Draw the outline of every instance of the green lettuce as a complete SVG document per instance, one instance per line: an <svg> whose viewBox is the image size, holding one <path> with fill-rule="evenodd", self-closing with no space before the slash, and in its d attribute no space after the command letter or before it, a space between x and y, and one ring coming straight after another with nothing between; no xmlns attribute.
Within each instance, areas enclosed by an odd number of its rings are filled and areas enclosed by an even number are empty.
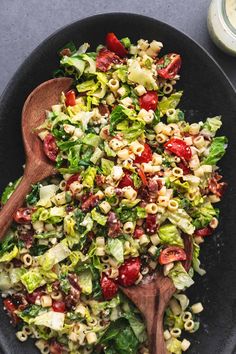
<svg viewBox="0 0 236 354"><path fill-rule="evenodd" d="M162 225L159 229L158 233L159 235L160 240L162 244L166 244L178 246L184 248L184 244L180 234L176 226L172 224L169 223L169 224Z"/></svg>
<svg viewBox="0 0 236 354"><path fill-rule="evenodd" d="M184 209L178 209L178 210L170 212L167 212L166 215L170 222L175 225L179 228L184 232L190 235L192 235L193 234L195 229L193 224L192 223L192 219Z"/></svg>
<svg viewBox="0 0 236 354"><path fill-rule="evenodd" d="M79 285L81 288L83 294L89 295L91 294L93 289L92 282L92 274L90 270L88 269L80 273L78 273L79 279Z"/></svg>
<svg viewBox="0 0 236 354"><path fill-rule="evenodd" d="M183 121L185 117L184 118L184 114L180 109L176 109L173 114L167 116L167 122L168 124L175 123L180 122L178 121Z"/></svg>
<svg viewBox="0 0 236 354"><path fill-rule="evenodd" d="M104 215L99 213L99 212L96 211L96 208L94 208L91 212L92 219L98 223L99 224L103 226L106 225L107 220L107 216Z"/></svg>
<svg viewBox="0 0 236 354"><path fill-rule="evenodd" d="M46 252L42 255L38 257L39 266L40 264L42 268L42 269L46 271L50 270L56 264L57 264L65 259L69 256L71 252L70 250L62 241L51 248Z"/></svg>
<svg viewBox="0 0 236 354"><path fill-rule="evenodd" d="M147 338L145 327L144 323L138 315L133 312L127 312L123 314L123 317L127 319L136 337L140 342L144 342Z"/></svg>
<svg viewBox="0 0 236 354"><path fill-rule="evenodd" d="M57 331L61 331L62 330L64 325L65 315L64 313L52 311L48 311L48 312L41 314L34 318L31 322L32 323L38 326L45 326L52 329L53 330Z"/></svg>
<svg viewBox="0 0 236 354"><path fill-rule="evenodd" d="M39 273L38 269L31 269L21 276L21 281L26 288L29 293L31 293L36 289L41 286L45 284L45 282L42 275Z"/></svg>
<svg viewBox="0 0 236 354"><path fill-rule="evenodd" d="M203 228L209 225L213 217L218 217L219 213L219 210L214 208L210 202L207 202L203 204L199 206L198 206L191 210L191 216L194 218L193 223L193 225L197 228L195 229Z"/></svg>
<svg viewBox="0 0 236 354"><path fill-rule="evenodd" d="M202 160L201 164L208 165L216 165L218 161L222 158L226 151L227 143L228 141L226 137L224 136L219 137L213 138L212 142L210 146L209 153L207 157Z"/></svg>
<svg viewBox="0 0 236 354"><path fill-rule="evenodd" d="M101 165L102 173L106 176L110 175L112 169L114 165L114 162L110 160L103 158L101 160Z"/></svg>
<svg viewBox="0 0 236 354"><path fill-rule="evenodd" d="M17 247L15 245L13 249L14 250L4 253L0 258L0 263L5 262L9 262L13 259L17 257L19 251Z"/></svg>
<svg viewBox="0 0 236 354"><path fill-rule="evenodd" d="M158 88L156 81L153 75L151 70L149 70L146 68L141 68L140 63L137 61L139 60L133 60L129 67L128 79L131 81L144 86L147 90L157 90Z"/></svg>
<svg viewBox="0 0 236 354"><path fill-rule="evenodd" d="M167 344L166 346L169 353L177 354L181 354L182 353L181 342L181 341L176 338L172 337L168 340L167 339Z"/></svg>
<svg viewBox="0 0 236 354"><path fill-rule="evenodd" d="M168 98L164 96L160 102L159 103L159 109L161 113L162 117L165 113L166 115L167 110L171 109L175 109L178 105L182 96L183 92L184 91L179 91L170 95Z"/></svg>
<svg viewBox="0 0 236 354"><path fill-rule="evenodd" d="M75 69L77 73L77 77L79 78L83 73L85 68L85 64L86 64L84 60L83 60L77 56L72 57L64 56L63 57L60 61L60 64L65 67L71 69Z"/></svg>
<svg viewBox="0 0 236 354"><path fill-rule="evenodd" d="M93 188L94 184L95 176L96 178L97 168L89 166L83 173L82 176L83 180L82 182L83 186L90 188Z"/></svg>
<svg viewBox="0 0 236 354"><path fill-rule="evenodd" d="M210 133L211 136L214 136L216 132L222 125L221 116L214 116L216 117L208 118L204 124L201 132L206 132Z"/></svg>
<svg viewBox="0 0 236 354"><path fill-rule="evenodd" d="M10 197L14 191L17 187L21 180L21 178L20 178L13 182L10 182L4 190L1 197L1 202L3 205L6 204L7 201Z"/></svg>
<svg viewBox="0 0 236 354"><path fill-rule="evenodd" d="M193 244L193 256L192 260L193 266L194 271L195 271L202 276L206 274L206 271L200 267L201 263L199 259L200 247L198 244L194 243Z"/></svg>
<svg viewBox="0 0 236 354"><path fill-rule="evenodd" d="M97 147L101 141L101 138L97 135L92 133L88 133L82 140L82 143L85 144L90 145L94 147Z"/></svg>
<svg viewBox="0 0 236 354"><path fill-rule="evenodd" d="M176 288L176 289L181 290L186 289L184 288L189 287L195 283L186 271L183 266L180 262L177 262L173 268L169 271L168 276L170 278L171 278Z"/></svg>
<svg viewBox="0 0 236 354"><path fill-rule="evenodd" d="M112 238L108 238L107 248L110 255L112 255L118 263L122 264L124 261L124 249L122 241L117 238L113 239Z"/></svg>

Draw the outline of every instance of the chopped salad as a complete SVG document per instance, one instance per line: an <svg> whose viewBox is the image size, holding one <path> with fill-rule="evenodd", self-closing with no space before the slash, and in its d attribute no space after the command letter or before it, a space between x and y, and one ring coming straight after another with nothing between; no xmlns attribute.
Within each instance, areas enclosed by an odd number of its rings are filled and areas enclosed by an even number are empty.
<svg viewBox="0 0 236 354"><path fill-rule="evenodd" d="M47 157L56 164L58 174L36 184L26 198L25 205L16 212L13 225L0 245L0 286L4 306L17 330L17 337L21 342L33 337L40 352L44 354L87 353L124 354L149 353L145 325L137 309L119 290L119 286L127 287L140 283L145 275L160 271L174 282L176 291L165 314L164 332L168 353L180 354L189 348L191 342L185 338L185 334L195 332L199 326L198 314L204 309L201 303L190 305L184 290L192 285L194 272L205 275L199 260L200 246L214 231L218 225L219 211L214 204L220 201L227 183L222 182L217 165L225 152L228 139L224 136L215 136L222 123L220 115L195 123L187 123L188 116L178 106L183 93L175 88L180 77L181 55L176 53L162 54L163 43L156 41L139 40L133 45L129 38L118 39L114 33L107 33L105 45L99 45L95 52L89 51L89 44L85 43L77 50L73 43L67 44L60 52L60 68L54 75L72 77L74 81L73 88L61 95L61 101L46 113L46 120L37 130ZM8 185L2 195L1 201L4 206L20 180Z"/></svg>

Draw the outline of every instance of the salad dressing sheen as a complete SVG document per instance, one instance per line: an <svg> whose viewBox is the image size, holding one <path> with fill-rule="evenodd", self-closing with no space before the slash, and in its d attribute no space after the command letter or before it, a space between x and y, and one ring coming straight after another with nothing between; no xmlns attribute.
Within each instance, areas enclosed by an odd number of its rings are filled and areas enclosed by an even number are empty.
<svg viewBox="0 0 236 354"><path fill-rule="evenodd" d="M226 13L228 18L232 26L236 29L236 0L227 0L225 1Z"/></svg>

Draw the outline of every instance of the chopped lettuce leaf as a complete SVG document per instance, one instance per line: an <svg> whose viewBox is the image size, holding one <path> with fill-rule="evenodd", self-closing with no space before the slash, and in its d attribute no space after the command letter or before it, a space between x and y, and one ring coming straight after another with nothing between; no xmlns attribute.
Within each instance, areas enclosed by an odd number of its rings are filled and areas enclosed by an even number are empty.
<svg viewBox="0 0 236 354"><path fill-rule="evenodd" d="M210 133L211 136L214 136L216 132L222 125L221 116L214 116L216 117L208 118L207 119L205 123L204 122L203 129L202 128L201 133L205 132Z"/></svg>
<svg viewBox="0 0 236 354"><path fill-rule="evenodd" d="M82 290L82 294L83 293L87 295L90 295L92 292L92 274L90 270L89 269L87 270L82 271L84 272L78 273L79 279L79 286L80 286Z"/></svg>
<svg viewBox="0 0 236 354"><path fill-rule="evenodd" d="M51 248L46 252L42 255L38 257L38 261L44 270L50 270L56 264L57 264L65 259L69 256L71 251L69 249L62 241Z"/></svg>
<svg viewBox="0 0 236 354"><path fill-rule="evenodd" d="M184 209L178 209L178 210L170 212L167 212L166 215L170 222L178 227L184 232L190 235L192 235L193 234L195 229L192 223L192 219L191 218Z"/></svg>
<svg viewBox="0 0 236 354"><path fill-rule="evenodd" d="M201 164L208 165L216 165L218 161L222 158L226 151L228 139L224 136L219 137L213 138L212 143L211 142L209 153L207 157L202 160Z"/></svg>
<svg viewBox="0 0 236 354"><path fill-rule="evenodd" d="M123 316L128 320L131 327L136 337L139 341L140 342L144 342L147 338L144 322L142 321L140 317L133 312L125 312Z"/></svg>
<svg viewBox="0 0 236 354"><path fill-rule="evenodd" d="M103 158L101 160L101 165L102 173L106 176L110 175L112 169L114 165L114 162L110 160Z"/></svg>
<svg viewBox="0 0 236 354"><path fill-rule="evenodd" d="M166 345L168 352L169 352L173 354L180 354L182 353L181 342L181 341L176 338L172 337L171 338L167 340L167 347Z"/></svg>
<svg viewBox="0 0 236 354"><path fill-rule="evenodd" d="M129 71L128 75L128 79L131 81L144 86L147 90L157 90L158 88L156 81L151 70L149 70L146 68L141 68L140 63L136 60L132 60L131 64L129 66L128 71Z"/></svg>
<svg viewBox="0 0 236 354"><path fill-rule="evenodd" d="M82 143L85 144L90 145L94 147L97 147L101 141L101 139L98 135L91 133L87 133L89 134L86 134L82 140Z"/></svg>
<svg viewBox="0 0 236 354"><path fill-rule="evenodd" d="M45 282L42 275L39 273L38 269L34 268L36 269L31 269L21 276L21 281L26 288L29 293L31 293L36 289L41 286L45 284Z"/></svg>
<svg viewBox="0 0 236 354"><path fill-rule="evenodd" d="M18 249L15 245L13 249L14 250L7 252L5 252L0 258L0 263L5 262L9 262L16 257L17 257L19 249L18 251Z"/></svg>
<svg viewBox="0 0 236 354"><path fill-rule="evenodd" d="M64 313L52 311L48 311L48 312L42 314L33 319L32 323L39 326L45 326L52 329L56 331L60 331L62 330L64 325L65 315Z"/></svg>
<svg viewBox="0 0 236 354"><path fill-rule="evenodd" d="M189 287L195 283L186 271L183 266L180 262L177 262L173 268L169 271L168 276L170 278L171 278L176 288L176 289L181 290L186 289L184 288Z"/></svg>
<svg viewBox="0 0 236 354"><path fill-rule="evenodd" d="M184 91L179 91L172 94L167 98L168 97L163 97L161 101L159 103L159 109L162 115L166 114L167 110L170 109L175 109L178 105L182 96L183 92Z"/></svg>
<svg viewBox="0 0 236 354"><path fill-rule="evenodd" d="M61 65L66 67L67 68L74 68L77 72L78 79L83 73L85 68L85 61L81 59L77 56L72 57L64 56L63 57L60 61L60 63Z"/></svg>
<svg viewBox="0 0 236 354"><path fill-rule="evenodd" d="M94 208L91 212L92 219L98 223L99 224L103 226L106 225L107 220L107 216L104 215L99 213L99 212L96 211L96 208Z"/></svg>
<svg viewBox="0 0 236 354"><path fill-rule="evenodd" d="M4 190L1 197L1 202L3 205L6 204L7 201L10 197L14 191L17 187L21 180L21 178L20 178L13 182L10 182Z"/></svg>
<svg viewBox="0 0 236 354"><path fill-rule="evenodd" d="M114 239L110 238L108 240L107 246L109 254L113 256L117 261L118 262L121 264L124 262L124 249L122 241L117 238Z"/></svg>
<svg viewBox="0 0 236 354"><path fill-rule="evenodd" d="M193 224L196 228L197 229L203 228L209 225L213 217L218 217L219 212L218 209L215 209L210 202L206 202L196 207L191 210L191 216L194 218L193 223Z"/></svg>
<svg viewBox="0 0 236 354"><path fill-rule="evenodd" d="M90 188L93 188L94 184L95 176L96 178L97 169L98 168L89 166L83 173L82 176L83 180L82 182L83 186Z"/></svg>
<svg viewBox="0 0 236 354"><path fill-rule="evenodd" d="M206 274L206 271L200 267L201 263L199 259L200 247L198 244L194 243L193 244L193 260L192 258L193 267L194 271L198 273L198 274L202 276Z"/></svg>
<svg viewBox="0 0 236 354"><path fill-rule="evenodd" d="M158 232L160 240L162 244L166 244L178 246L184 248L184 244L180 234L176 226L170 223L169 224L161 225Z"/></svg>

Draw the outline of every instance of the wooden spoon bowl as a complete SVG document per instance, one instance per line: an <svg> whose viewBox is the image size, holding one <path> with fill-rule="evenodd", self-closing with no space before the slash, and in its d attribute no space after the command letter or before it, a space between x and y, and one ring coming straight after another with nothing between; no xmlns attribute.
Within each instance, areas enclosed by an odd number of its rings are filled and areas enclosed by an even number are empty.
<svg viewBox="0 0 236 354"><path fill-rule="evenodd" d="M27 194L31 190L31 185L51 175L56 172L55 167L45 155L42 143L35 133L35 129L45 121L45 112L51 109L52 105L59 102L62 91L66 92L70 87L72 83L72 79L68 78L56 78L45 82L35 88L28 97L25 102L22 113L22 133L26 156L26 161L24 173L20 183L0 212L0 239L4 237L5 234L12 222L13 216L19 207L21 207Z"/></svg>

